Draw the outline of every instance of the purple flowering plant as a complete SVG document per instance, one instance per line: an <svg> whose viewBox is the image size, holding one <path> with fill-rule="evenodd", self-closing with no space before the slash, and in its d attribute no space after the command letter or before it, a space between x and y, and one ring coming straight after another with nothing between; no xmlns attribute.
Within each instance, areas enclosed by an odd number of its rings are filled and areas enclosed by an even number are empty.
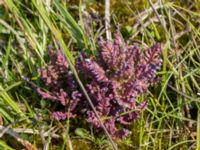
<svg viewBox="0 0 200 150"><path fill-rule="evenodd" d="M136 100L141 94L146 92L151 85L157 83L156 72L161 66L162 62L161 55L161 44L156 44L143 52L142 53L137 45L129 46L120 35L119 27L117 28L113 41L108 41L101 38L99 42L99 56L89 58L84 55L86 54L81 54L81 58L76 60L76 68L79 73L84 79L85 86L90 97L91 98L97 112L106 128L113 139L118 138L125 138L130 132L126 127L132 123L132 122L140 117L140 113L147 106L146 101L140 103ZM49 100L63 106L53 112L52 115L56 120L62 120L84 116L89 123L99 132L103 130L97 118L80 89L72 73L69 68L64 56L61 52L50 51L49 53L50 61L45 69L41 69L41 78L48 88L48 92L38 87L37 90L38 94L44 99Z"/></svg>

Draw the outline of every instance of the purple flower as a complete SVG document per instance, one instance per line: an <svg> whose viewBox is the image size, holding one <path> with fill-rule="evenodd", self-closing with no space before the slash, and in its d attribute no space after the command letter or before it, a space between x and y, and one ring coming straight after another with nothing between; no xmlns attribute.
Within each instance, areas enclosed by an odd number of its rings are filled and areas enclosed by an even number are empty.
<svg viewBox="0 0 200 150"><path fill-rule="evenodd" d="M76 117L76 115L71 113L72 112L65 112L57 111L52 113L52 117L57 120L64 120L68 118L72 118Z"/></svg>

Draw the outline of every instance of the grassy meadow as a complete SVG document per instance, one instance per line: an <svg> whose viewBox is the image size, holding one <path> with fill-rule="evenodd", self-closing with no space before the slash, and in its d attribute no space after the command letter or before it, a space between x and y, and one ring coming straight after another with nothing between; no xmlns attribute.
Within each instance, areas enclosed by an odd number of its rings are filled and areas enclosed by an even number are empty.
<svg viewBox="0 0 200 150"><path fill-rule="evenodd" d="M30 150L104 150L117 149L111 144L114 142L120 150L200 150L200 0L159 0L155 1L147 0L104 0L104 1L92 0L0 0L0 150L19 150L23 149ZM54 109L54 104L41 98L37 93L35 87L42 87L39 70L47 66L48 59L49 44L55 50L62 49L67 61L71 62L70 67L83 91L87 93L74 65L75 60L79 57L81 52L85 51L95 57L99 49L98 41L100 37L104 37L108 39L112 39L116 25L119 25L121 34L125 40L131 45L137 43L142 51L156 43L161 43L162 51L162 64L161 69L156 73L160 80L156 85L150 87L148 91L139 97L138 102L147 101L147 107L141 113L140 118L127 127L133 132L125 139L119 139L109 140L105 134L98 135L93 131L95 130L92 126L88 125L85 119L68 119L64 121L57 121L51 118L50 114Z"/></svg>

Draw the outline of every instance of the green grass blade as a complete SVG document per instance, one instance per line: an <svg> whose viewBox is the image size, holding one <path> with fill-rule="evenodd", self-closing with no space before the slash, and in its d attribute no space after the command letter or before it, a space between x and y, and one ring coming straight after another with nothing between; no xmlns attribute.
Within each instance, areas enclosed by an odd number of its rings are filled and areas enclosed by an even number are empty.
<svg viewBox="0 0 200 150"><path fill-rule="evenodd" d="M30 44L33 48L41 60L43 62L44 62L43 57L44 53L42 48L38 42L38 41L34 35L33 34L33 30L32 30L28 21L21 16L23 16L18 9L15 4L12 0L5 0L5 4L7 5L10 10L14 15L16 17L20 24L21 28L23 28L23 29L28 40Z"/></svg>
<svg viewBox="0 0 200 150"><path fill-rule="evenodd" d="M16 103L9 95L6 91L2 86L1 84L0 87L0 101L4 102L2 103L7 103L8 105L9 106L17 113L23 116L25 116L22 112L20 108Z"/></svg>
<svg viewBox="0 0 200 150"><path fill-rule="evenodd" d="M0 94L4 92L6 92L17 86L18 86L23 82L21 81L17 82L16 82L11 85L5 89L3 91L1 87L0 89Z"/></svg>
<svg viewBox="0 0 200 150"><path fill-rule="evenodd" d="M192 143L192 142L195 142L195 140L185 140L185 141L182 141L172 146L168 150L171 150L177 148L177 147L180 148L181 147L180 145L187 144L187 143ZM178 146L179 146L179 147ZM197 149L198 150L198 149Z"/></svg>
<svg viewBox="0 0 200 150"><path fill-rule="evenodd" d="M4 117L11 122L15 121L13 119L4 109L0 108L0 115L1 113L3 117Z"/></svg>
<svg viewBox="0 0 200 150"><path fill-rule="evenodd" d="M54 2L54 3L57 9L64 18L65 22L65 24L69 33L71 36L77 43L79 47L83 48L84 44L85 39L84 41L83 31L82 30L70 14L67 10L61 3L56 0Z"/></svg>
<svg viewBox="0 0 200 150"><path fill-rule="evenodd" d="M20 95L20 97L23 101L29 112L31 117L34 117L34 112L31 108L26 99Z"/></svg>
<svg viewBox="0 0 200 150"><path fill-rule="evenodd" d="M196 137L197 150L199 150L200 148L200 110L198 111L197 122L197 139Z"/></svg>
<svg viewBox="0 0 200 150"><path fill-rule="evenodd" d="M0 149L2 146L4 150L16 150L7 145L4 141L0 140Z"/></svg>
<svg viewBox="0 0 200 150"><path fill-rule="evenodd" d="M72 63L74 64L74 59L66 45L62 37L62 35L60 31L53 25L51 21L47 15L47 11L46 13L44 6L43 5L39 5L39 7L35 0L32 0L32 2L36 8L43 19L44 21L47 25L56 38L60 43L61 46L69 58Z"/></svg>

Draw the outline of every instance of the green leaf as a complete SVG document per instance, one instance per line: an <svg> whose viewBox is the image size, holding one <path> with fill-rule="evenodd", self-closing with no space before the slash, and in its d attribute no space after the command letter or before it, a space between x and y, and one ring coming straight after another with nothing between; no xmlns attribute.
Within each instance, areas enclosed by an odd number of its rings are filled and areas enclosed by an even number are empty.
<svg viewBox="0 0 200 150"><path fill-rule="evenodd" d="M74 59L65 43L62 37L62 34L61 33L55 26L52 22L47 15L48 13L47 14L46 10L43 5L38 5L35 0L32 0L32 2L38 11L40 15L43 19L44 21L47 25L58 41L59 41L62 48L67 56L73 65L75 63ZM40 2L42 2L41 0Z"/></svg>
<svg viewBox="0 0 200 150"><path fill-rule="evenodd" d="M5 89L1 86L3 85L0 85L0 101L4 103L8 104L8 106L9 106L18 114L24 117L25 117L24 113L22 112L20 108L15 101L11 98L7 92L7 91L15 86L19 85L20 82L17 82Z"/></svg>
<svg viewBox="0 0 200 150"><path fill-rule="evenodd" d="M65 18L61 19L65 21L63 22L66 26L67 30L71 36L74 41L77 42L78 46L82 48L84 47L84 39L83 32L82 30L71 15L66 8L62 5L61 4L61 3L56 0L54 2L54 3L56 7L60 13L62 17L63 17Z"/></svg>
<svg viewBox="0 0 200 150"><path fill-rule="evenodd" d="M7 145L4 141L0 140L0 150L2 146L4 150L14 150L14 149Z"/></svg>
<svg viewBox="0 0 200 150"><path fill-rule="evenodd" d="M3 118L4 117L10 121L11 122L13 122L13 118L10 117L10 116L4 109L0 108L0 115L1 113Z"/></svg>
<svg viewBox="0 0 200 150"><path fill-rule="evenodd" d="M88 131L82 128L78 128L75 130L75 134L83 138L89 137L87 136L89 135Z"/></svg>

